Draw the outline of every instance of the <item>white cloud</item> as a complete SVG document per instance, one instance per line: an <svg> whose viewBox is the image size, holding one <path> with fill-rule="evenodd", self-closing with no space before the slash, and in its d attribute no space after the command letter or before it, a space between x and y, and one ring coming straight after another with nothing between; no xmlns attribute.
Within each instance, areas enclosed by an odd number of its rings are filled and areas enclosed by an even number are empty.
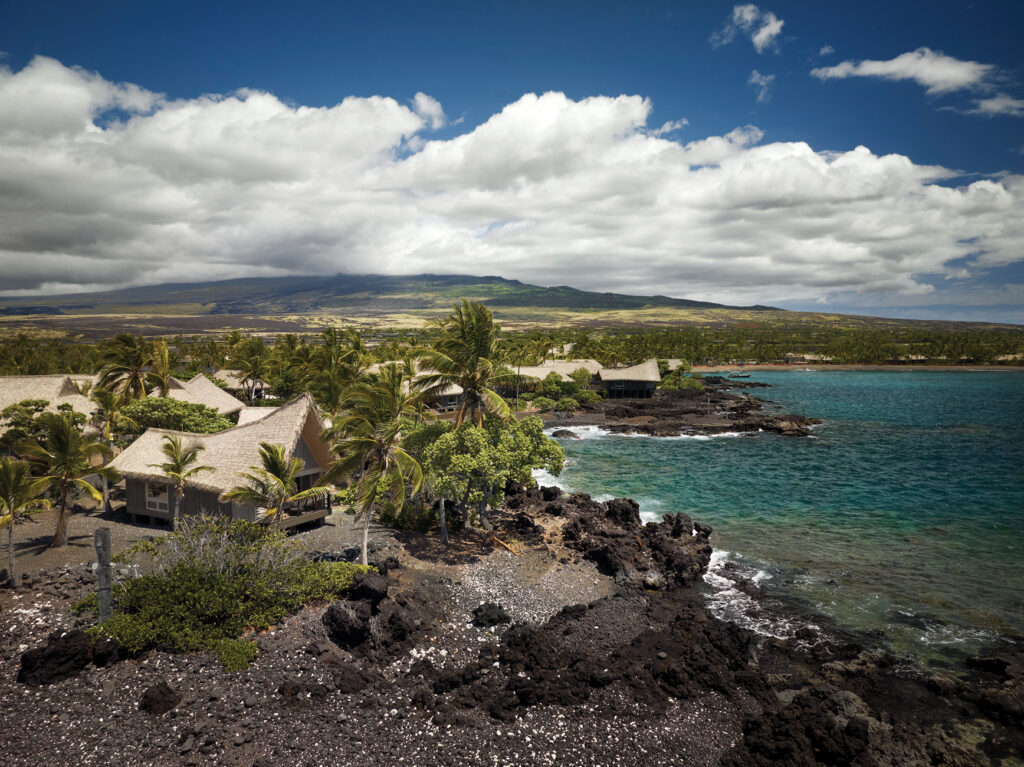
<svg viewBox="0 0 1024 767"><path fill-rule="evenodd" d="M413 111L427 122L432 130L436 130L442 127L446 124L446 118L441 104L437 100L430 96L421 92L417 92L413 99Z"/></svg>
<svg viewBox="0 0 1024 767"><path fill-rule="evenodd" d="M891 80L913 80L926 89L929 94L942 94L965 89L970 89L982 86L995 71L995 66L972 61L962 61L924 47L913 51L904 53L890 60L865 60L858 62L848 60L831 67L817 68L811 71L812 76L823 80L853 77L874 77Z"/></svg>
<svg viewBox="0 0 1024 767"><path fill-rule="evenodd" d="M821 56L825 56L833 54L835 50L833 46L828 43L820 48L818 55Z"/></svg>
<svg viewBox="0 0 1024 767"><path fill-rule="evenodd" d="M780 35L785 21L776 17L773 12L763 11L753 4L742 4L734 6L732 14L720 30L712 34L710 41L713 47L719 47L733 41L739 32L749 37L758 53L762 53L767 48L778 48Z"/></svg>
<svg viewBox="0 0 1024 767"><path fill-rule="evenodd" d="M1024 99L1017 99L1002 93L992 97L974 100L974 108L967 110L967 113L988 116L1006 115L1019 117L1024 116Z"/></svg>
<svg viewBox="0 0 1024 767"><path fill-rule="evenodd" d="M756 100L760 103L764 103L770 100L771 94L771 88L775 79L775 74L760 74L757 70L753 70L748 79L748 84L754 87L758 91Z"/></svg>
<svg viewBox="0 0 1024 767"><path fill-rule="evenodd" d="M689 120L682 118L674 121L667 121L658 128L648 131L648 135L655 136L661 136L678 131L678 130L689 125Z"/></svg>
<svg viewBox="0 0 1024 767"><path fill-rule="evenodd" d="M3 292L92 288L257 275L359 273L492 273L531 282L642 294L658 293L734 303L812 300L828 295L927 292L935 278L962 275L962 269L1010 264L1024 259L1024 177L1008 175L961 185L953 173L896 155L878 156L862 146L847 152L817 152L803 142L762 144L762 132L751 126L683 143L646 127L653 105L641 96L597 97L574 101L559 93L527 94L463 134L443 140L425 137L441 110L381 97L349 98L331 107L291 106L260 90L172 100L46 59L37 59L19 72L0 69L0 103L20 108L0 110L0 270Z"/></svg>

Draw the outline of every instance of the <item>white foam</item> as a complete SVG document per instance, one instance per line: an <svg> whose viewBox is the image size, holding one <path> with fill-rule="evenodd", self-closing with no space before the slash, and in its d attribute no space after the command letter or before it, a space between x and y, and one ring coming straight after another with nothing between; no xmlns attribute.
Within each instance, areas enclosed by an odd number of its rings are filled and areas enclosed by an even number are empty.
<svg viewBox="0 0 1024 767"><path fill-rule="evenodd" d="M713 434L686 434L667 436L656 436L640 433L627 433L613 432L596 425L587 425L585 426L574 426L552 427L545 430L545 434L551 438L554 431L566 429L575 433L579 439L596 439L608 437L636 438L662 440L679 440L706 441L723 438L734 438L746 436L746 432L724 432Z"/></svg>

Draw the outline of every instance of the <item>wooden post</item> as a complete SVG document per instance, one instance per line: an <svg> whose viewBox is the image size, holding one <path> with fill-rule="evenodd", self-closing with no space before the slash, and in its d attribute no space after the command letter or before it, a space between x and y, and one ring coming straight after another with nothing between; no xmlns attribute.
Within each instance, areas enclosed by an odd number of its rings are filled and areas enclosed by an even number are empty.
<svg viewBox="0 0 1024 767"><path fill-rule="evenodd" d="M98 581L98 612L100 624L110 618L112 614L112 578L110 532L109 527L104 527L94 530L94 543L97 556L98 567L97 571Z"/></svg>

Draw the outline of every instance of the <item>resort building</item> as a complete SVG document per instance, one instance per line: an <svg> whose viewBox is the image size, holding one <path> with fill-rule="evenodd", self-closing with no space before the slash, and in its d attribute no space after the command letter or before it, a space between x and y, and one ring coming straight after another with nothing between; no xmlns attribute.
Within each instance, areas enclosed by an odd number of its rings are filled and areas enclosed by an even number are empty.
<svg viewBox="0 0 1024 767"><path fill-rule="evenodd" d="M188 381L183 381L174 377L170 377L170 387L166 396L177 400L207 406L216 410L222 415L232 415L238 413L246 408L245 404L209 380L204 374L200 373ZM155 391L151 396L158 396Z"/></svg>
<svg viewBox="0 0 1024 767"><path fill-rule="evenodd" d="M55 375L21 376L0 376L0 411L8 407L26 400L46 400L49 404L46 410L56 412L59 405L69 405L77 412L90 417L96 407L81 391L72 376L61 374ZM82 380L89 378L81 375Z"/></svg>
<svg viewBox="0 0 1024 767"><path fill-rule="evenodd" d="M261 465L259 449L261 443L283 444L287 456L300 458L305 463L298 477L298 490L306 490L314 485L332 461L329 447L322 437L323 425L312 397L307 393L278 408L254 408L245 410L264 410L264 415L225 431L213 434L195 434L151 428L109 463L123 475L125 483L126 511L136 521L170 525L175 516L201 514L222 515L236 520L261 521L267 511L248 504L223 501L223 493L246 483L242 475ZM180 503L173 497L174 488L158 466L167 460L162 450L165 436L181 437L185 445L203 445L198 464L214 467L212 471L199 472L190 478ZM330 497L295 502L286 506L279 522L280 527L287 528L324 519L331 513Z"/></svg>
<svg viewBox="0 0 1024 767"><path fill-rule="evenodd" d="M651 358L640 364L631 367L621 368L603 368L599 371L598 376L609 398L647 398L652 397L661 379L656 358Z"/></svg>

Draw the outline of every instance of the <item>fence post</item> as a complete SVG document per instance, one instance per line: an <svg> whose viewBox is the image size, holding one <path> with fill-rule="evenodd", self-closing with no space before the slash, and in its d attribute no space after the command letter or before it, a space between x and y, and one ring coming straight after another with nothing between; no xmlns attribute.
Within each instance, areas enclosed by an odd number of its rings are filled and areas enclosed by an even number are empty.
<svg viewBox="0 0 1024 767"><path fill-rule="evenodd" d="M104 527L94 530L94 543L97 556L98 567L97 571L98 581L98 613L100 624L110 618L112 614L112 578L110 532L109 527Z"/></svg>

